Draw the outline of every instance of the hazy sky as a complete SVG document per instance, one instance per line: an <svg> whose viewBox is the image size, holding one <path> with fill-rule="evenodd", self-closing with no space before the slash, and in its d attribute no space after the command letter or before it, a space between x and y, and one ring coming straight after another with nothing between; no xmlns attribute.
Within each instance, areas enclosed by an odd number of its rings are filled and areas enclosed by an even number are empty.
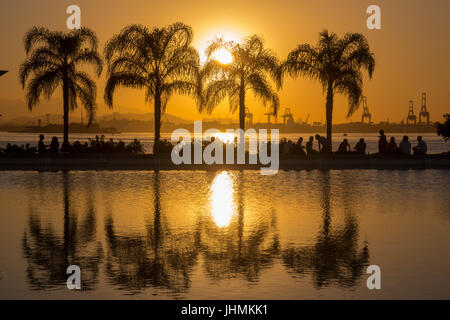
<svg viewBox="0 0 450 320"><path fill-rule="evenodd" d="M11 71L0 78L0 99L24 99L24 94L17 78L18 67L25 57L22 39L26 30L35 25L44 26L52 29L65 30L67 5L78 4L81 8L82 25L96 30L102 50L104 42L128 24L137 23L153 26L163 26L178 21L191 25L194 31L194 45L200 50L204 49L208 41L217 36L237 40L242 37L255 33L264 36L267 46L275 52L280 59L285 59L289 51L302 43L315 43L321 30L326 29L341 34L348 31L363 33L368 39L376 58L376 66L373 80L366 78L364 89L374 121L397 121L406 118L409 100L414 100L416 115L420 108L420 93L425 90L428 95L428 107L433 121L442 119L442 114L450 111L450 18L450 0L371 0L315 0L244 0L213 1L209 0L132 0L122 1L100 0L67 1L61 0L1 0L0 5L0 68ZM320 84L311 80L288 78L280 92L281 114L287 106L293 111L295 119L305 119L309 112L311 121L325 120L325 101ZM115 102L117 112L152 112L153 105L145 104L143 91L119 89ZM173 97L167 108L168 113L191 119L202 119L190 97ZM366 26L366 9L372 3L381 7L381 30L368 30ZM347 108L345 97L339 96L335 99L334 119L338 122L344 122ZM257 122L266 119L262 103L250 96L247 103ZM99 113L110 112L103 103L103 85L106 77L104 72L99 82L98 95ZM223 105L213 112L212 117L230 117L227 106ZM52 112L43 100L32 114L42 114ZM362 110L358 110L351 120L360 120ZM57 91L53 99L61 99L61 94ZM232 117L237 120L237 113Z"/></svg>

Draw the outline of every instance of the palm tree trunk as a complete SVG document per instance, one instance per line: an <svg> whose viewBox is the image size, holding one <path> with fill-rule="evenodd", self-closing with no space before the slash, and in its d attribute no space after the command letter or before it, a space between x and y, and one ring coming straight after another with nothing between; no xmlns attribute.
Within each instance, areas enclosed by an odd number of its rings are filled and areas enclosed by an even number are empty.
<svg viewBox="0 0 450 320"><path fill-rule="evenodd" d="M241 86L239 96L239 124L240 129L245 130L245 90L244 85L242 79L241 82Z"/></svg>
<svg viewBox="0 0 450 320"><path fill-rule="evenodd" d="M66 72L63 77L63 123L64 121L63 143L62 147L63 151L68 151L69 143L68 139L69 131L69 107L68 76Z"/></svg>
<svg viewBox="0 0 450 320"><path fill-rule="evenodd" d="M156 94L154 100L154 119L155 123L154 124L155 136L154 149L154 153L158 153L160 140L161 117L161 98L160 94Z"/></svg>
<svg viewBox="0 0 450 320"><path fill-rule="evenodd" d="M332 121L333 101L334 96L333 93L333 84L330 80L328 83L327 93L326 110L326 119L327 133L328 151L331 152L332 150Z"/></svg>

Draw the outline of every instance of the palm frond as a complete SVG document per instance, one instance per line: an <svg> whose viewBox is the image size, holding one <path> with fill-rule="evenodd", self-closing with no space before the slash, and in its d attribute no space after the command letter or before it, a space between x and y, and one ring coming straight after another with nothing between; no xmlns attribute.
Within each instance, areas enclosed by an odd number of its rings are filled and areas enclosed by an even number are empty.
<svg viewBox="0 0 450 320"><path fill-rule="evenodd" d="M103 62L98 52L90 49L85 49L77 53L77 54L72 60L70 63L71 68L72 67L76 67L78 64L83 63L87 63L94 66L96 71L97 76L100 76L103 68Z"/></svg>
<svg viewBox="0 0 450 320"><path fill-rule="evenodd" d="M61 81L60 74L58 70L53 70L55 71L43 72L35 75L34 79L31 79L27 89L26 95L26 99L28 106L30 110L39 103L40 97L43 93L48 100L54 91Z"/></svg>
<svg viewBox="0 0 450 320"><path fill-rule="evenodd" d="M105 88L104 99L106 103L109 107L113 107L113 96L115 89L119 86L124 86L124 87L140 89L145 88L148 84L147 79L137 74L130 72L119 72L115 73L109 74L106 84Z"/></svg>

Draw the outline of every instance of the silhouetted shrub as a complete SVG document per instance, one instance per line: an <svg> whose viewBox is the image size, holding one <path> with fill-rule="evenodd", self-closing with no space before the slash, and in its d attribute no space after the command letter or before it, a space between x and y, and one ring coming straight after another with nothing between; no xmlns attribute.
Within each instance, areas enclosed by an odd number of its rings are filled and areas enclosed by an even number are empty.
<svg viewBox="0 0 450 320"><path fill-rule="evenodd" d="M37 149L36 147L30 147L30 145L28 144L19 146L15 144L13 145L9 143L8 143L6 148L4 149L0 149L1 154L2 153L13 154L24 154L24 153L28 154L32 154L36 153Z"/></svg>
<svg viewBox="0 0 450 320"><path fill-rule="evenodd" d="M153 147L153 153L165 154L170 153L171 153L173 146L173 144L169 141L165 139L163 139L158 142L160 143L155 143Z"/></svg>
<svg viewBox="0 0 450 320"><path fill-rule="evenodd" d="M112 138L106 141L104 135L99 136L97 135L94 139L90 138L88 142L82 143L78 141L74 142L71 146L70 153L121 153L138 154L142 154L145 152L145 148L139 140L135 139L131 142L127 144L121 140L115 142Z"/></svg>
<svg viewBox="0 0 450 320"><path fill-rule="evenodd" d="M450 140L450 114L446 114L446 115L442 116L446 119L444 123L437 123L436 128L437 126L437 133L438 135L443 137L446 141Z"/></svg>

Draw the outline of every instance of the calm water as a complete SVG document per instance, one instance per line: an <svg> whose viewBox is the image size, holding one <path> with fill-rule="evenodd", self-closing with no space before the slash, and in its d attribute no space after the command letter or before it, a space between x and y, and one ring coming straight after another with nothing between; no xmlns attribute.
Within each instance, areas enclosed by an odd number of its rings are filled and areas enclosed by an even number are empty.
<svg viewBox="0 0 450 320"><path fill-rule="evenodd" d="M210 172L178 171L157 173L144 171L94 172L0 172L0 298L45 298L238 299L379 298L450 298L450 170L397 171L357 170L313 171L285 171L273 176L261 176L258 171L234 171ZM82 291L70 291L65 287L66 267L71 264L80 265L82 272ZM369 291L366 286L366 267L372 264L380 265L382 273L382 289Z"/></svg>
<svg viewBox="0 0 450 320"><path fill-rule="evenodd" d="M391 134L387 133L388 141L393 135L398 145L404 135L408 135L412 146L418 145L416 139L418 135L422 135L428 146L428 153L440 153L450 151L450 141L445 141L434 133L429 133L405 134L399 133ZM346 137L353 148L361 137L365 138L367 145L367 152L375 154L378 150L378 134L369 134L351 133L346 136L343 134L333 134L333 150L337 150L339 144ZM37 146L38 138L39 134L21 133L16 133L0 132L0 148L5 148L8 143L22 145L30 144L30 146ZM135 138L139 139L144 146L147 153L151 153L154 141L154 133L121 133L119 134L105 134L105 138L113 138L115 141L122 140L126 142L131 142ZM304 137L304 145L306 144L308 137L314 134L300 133L289 133L285 134L281 132L280 138L285 137L295 142L300 137ZM71 134L69 137L71 141L77 141L86 142L90 138L96 137L92 134ZM46 144L49 144L53 135L58 136L60 143L62 140L62 134L46 134ZM162 133L162 138L170 140L171 133ZM315 147L317 149L317 141L314 141Z"/></svg>

